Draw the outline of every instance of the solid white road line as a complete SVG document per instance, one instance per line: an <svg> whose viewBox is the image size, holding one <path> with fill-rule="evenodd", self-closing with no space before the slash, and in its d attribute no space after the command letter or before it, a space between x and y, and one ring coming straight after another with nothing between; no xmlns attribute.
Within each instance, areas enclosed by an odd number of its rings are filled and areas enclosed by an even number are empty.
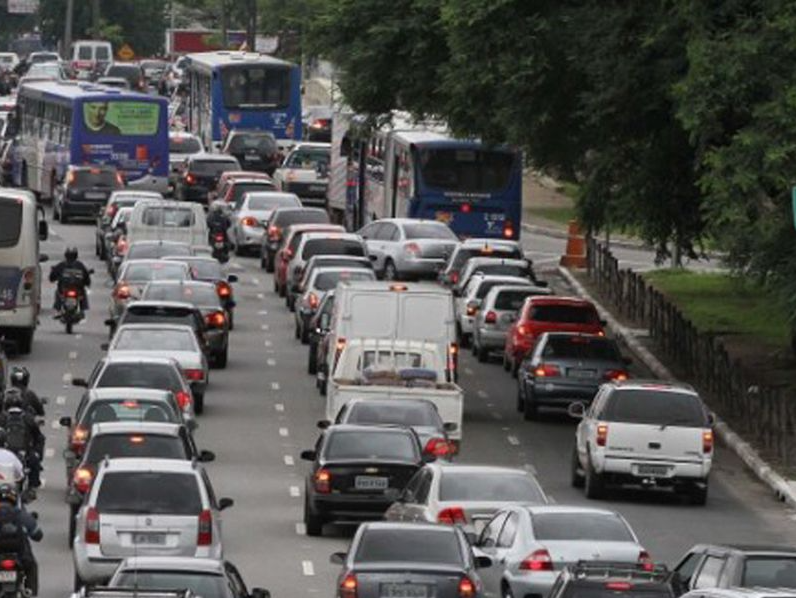
<svg viewBox="0 0 796 598"><path fill-rule="evenodd" d="M284 461L285 465L290 466L291 466L295 465L294 458L290 455L285 455L284 457Z"/></svg>
<svg viewBox="0 0 796 598"><path fill-rule="evenodd" d="M297 522L295 525L296 534L299 535L306 535L306 527L304 523L302 522Z"/></svg>
<svg viewBox="0 0 796 598"><path fill-rule="evenodd" d="M515 446L519 446L520 442L518 438L514 435L510 435L506 437L509 443Z"/></svg>
<svg viewBox="0 0 796 598"><path fill-rule="evenodd" d="M291 497L300 497L300 490L299 486L290 486L289 491Z"/></svg>
<svg viewBox="0 0 796 598"><path fill-rule="evenodd" d="M289 436L289 432L288 428L282 427L280 429L279 427L279 432L280 436L284 437L288 437Z"/></svg>
<svg viewBox="0 0 796 598"><path fill-rule="evenodd" d="M278 403L274 405L276 411L280 412L284 412L285 409L284 404L280 403Z"/></svg>
<svg viewBox="0 0 796 598"><path fill-rule="evenodd" d="M277 382L272 382L271 385L272 390L276 391L280 390L280 384Z"/></svg>
<svg viewBox="0 0 796 598"><path fill-rule="evenodd" d="M302 563L302 568L304 576L314 576L314 569L313 562L305 559Z"/></svg>

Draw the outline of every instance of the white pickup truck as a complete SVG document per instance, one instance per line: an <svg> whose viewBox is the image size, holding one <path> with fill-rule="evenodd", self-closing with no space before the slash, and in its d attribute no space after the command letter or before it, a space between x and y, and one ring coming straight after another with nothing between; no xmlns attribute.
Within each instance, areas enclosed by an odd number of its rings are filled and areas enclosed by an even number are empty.
<svg viewBox="0 0 796 598"><path fill-rule="evenodd" d="M446 381L446 356L438 343L418 341L379 339L351 339L345 346L329 381L326 406L326 419L334 421L340 408L353 398L406 399L425 399L435 404L444 423L456 423L456 430L449 433L452 440L461 440L464 392L457 384Z"/></svg>
<svg viewBox="0 0 796 598"><path fill-rule="evenodd" d="M572 459L572 485L585 486L587 498L600 498L608 485L631 485L649 488L667 487L686 494L694 504L704 505L707 499L708 481L714 450L712 424L713 418L694 389L687 385L667 382L630 380L603 384L588 410L583 403L571 403L569 410L572 416L582 418L576 433L576 444Z"/></svg>

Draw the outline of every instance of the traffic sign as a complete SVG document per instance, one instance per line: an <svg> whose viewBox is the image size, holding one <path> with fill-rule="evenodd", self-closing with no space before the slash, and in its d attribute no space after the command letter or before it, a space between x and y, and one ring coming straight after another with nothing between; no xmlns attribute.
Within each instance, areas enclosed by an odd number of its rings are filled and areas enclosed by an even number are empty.
<svg viewBox="0 0 796 598"><path fill-rule="evenodd" d="M135 56L135 51L127 44L125 44L118 50L117 54L118 58L122 60L132 60Z"/></svg>

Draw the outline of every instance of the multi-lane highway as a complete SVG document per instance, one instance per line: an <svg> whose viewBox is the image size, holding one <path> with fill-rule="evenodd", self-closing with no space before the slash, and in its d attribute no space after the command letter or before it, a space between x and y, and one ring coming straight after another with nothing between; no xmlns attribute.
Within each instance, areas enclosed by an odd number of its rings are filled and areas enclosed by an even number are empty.
<svg viewBox="0 0 796 598"><path fill-rule="evenodd" d="M215 450L218 459L208 467L218 495L234 497L236 505L224 513L224 539L227 557L238 565L249 585L269 587L274 597L331 594L337 569L328 559L332 552L346 548L352 528L328 528L324 538L308 538L303 534L302 517L305 466L298 458L300 450L312 447L316 437L315 422L322 417L323 403L306 371L306 350L293 337L293 322L282 301L273 294L271 280L253 258L235 258L229 268L238 275L236 327L232 335L228 369L213 371L197 438L200 448ZM69 386L69 377L87 375L102 352L100 346L107 338L105 320L110 285L102 264L93 257L93 228L88 225L55 225L51 240L42 249L57 261L66 243L79 246L80 256L96 271L89 318L69 337L51 316L52 286L42 296L46 309L30 356L16 360L31 369L33 389L50 398L46 428L48 443L44 474L46 484L32 508L38 511L46 539L35 548L40 563L41 597L67 596L72 586L72 563L67 541L67 508L63 500L66 484L62 455L65 433L56 425L60 415L72 413L82 390ZM672 562L693 543L704 541L734 541L795 544L796 517L756 482L735 457L719 446L707 508L691 506L660 496L621 494L599 504L622 512L656 560ZM575 424L565 416L549 417L533 423L523 421L515 411L515 382L496 364L478 364L467 352L461 361L461 382L466 391L465 420L461 461L524 466L535 469L547 493L560 503L586 503L582 493L569 485L569 460ZM565 241L528 236L524 241L539 269L553 268ZM644 265L652 262L649 254L630 250L623 259Z"/></svg>

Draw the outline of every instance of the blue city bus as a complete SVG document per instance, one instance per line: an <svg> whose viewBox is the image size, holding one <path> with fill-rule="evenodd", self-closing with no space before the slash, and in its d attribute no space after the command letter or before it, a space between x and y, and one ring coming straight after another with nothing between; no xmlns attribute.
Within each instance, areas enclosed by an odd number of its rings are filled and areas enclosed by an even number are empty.
<svg viewBox="0 0 796 598"><path fill-rule="evenodd" d="M299 66L263 54L228 51L216 51L188 55L188 62L185 70L187 78L187 109L189 130L200 137L207 148L218 148L230 130L238 129L271 131L282 148L302 139L301 71Z"/></svg>
<svg viewBox="0 0 796 598"><path fill-rule="evenodd" d="M446 222L460 238L476 237L518 239L520 234L522 207L522 158L520 152L504 146L491 146L476 140L457 139L430 127L425 129L379 131L371 136L365 149L363 197L365 221L381 218L400 217L431 219Z"/></svg>
<svg viewBox="0 0 796 598"><path fill-rule="evenodd" d="M56 187L69 165L114 165L122 176L126 185L132 188L158 191L164 193L168 190L169 151L168 132L168 105L166 99L85 83L70 81L43 81L22 84L19 89L16 111L18 137L12 156L13 184L31 189L42 198L52 198Z"/></svg>

